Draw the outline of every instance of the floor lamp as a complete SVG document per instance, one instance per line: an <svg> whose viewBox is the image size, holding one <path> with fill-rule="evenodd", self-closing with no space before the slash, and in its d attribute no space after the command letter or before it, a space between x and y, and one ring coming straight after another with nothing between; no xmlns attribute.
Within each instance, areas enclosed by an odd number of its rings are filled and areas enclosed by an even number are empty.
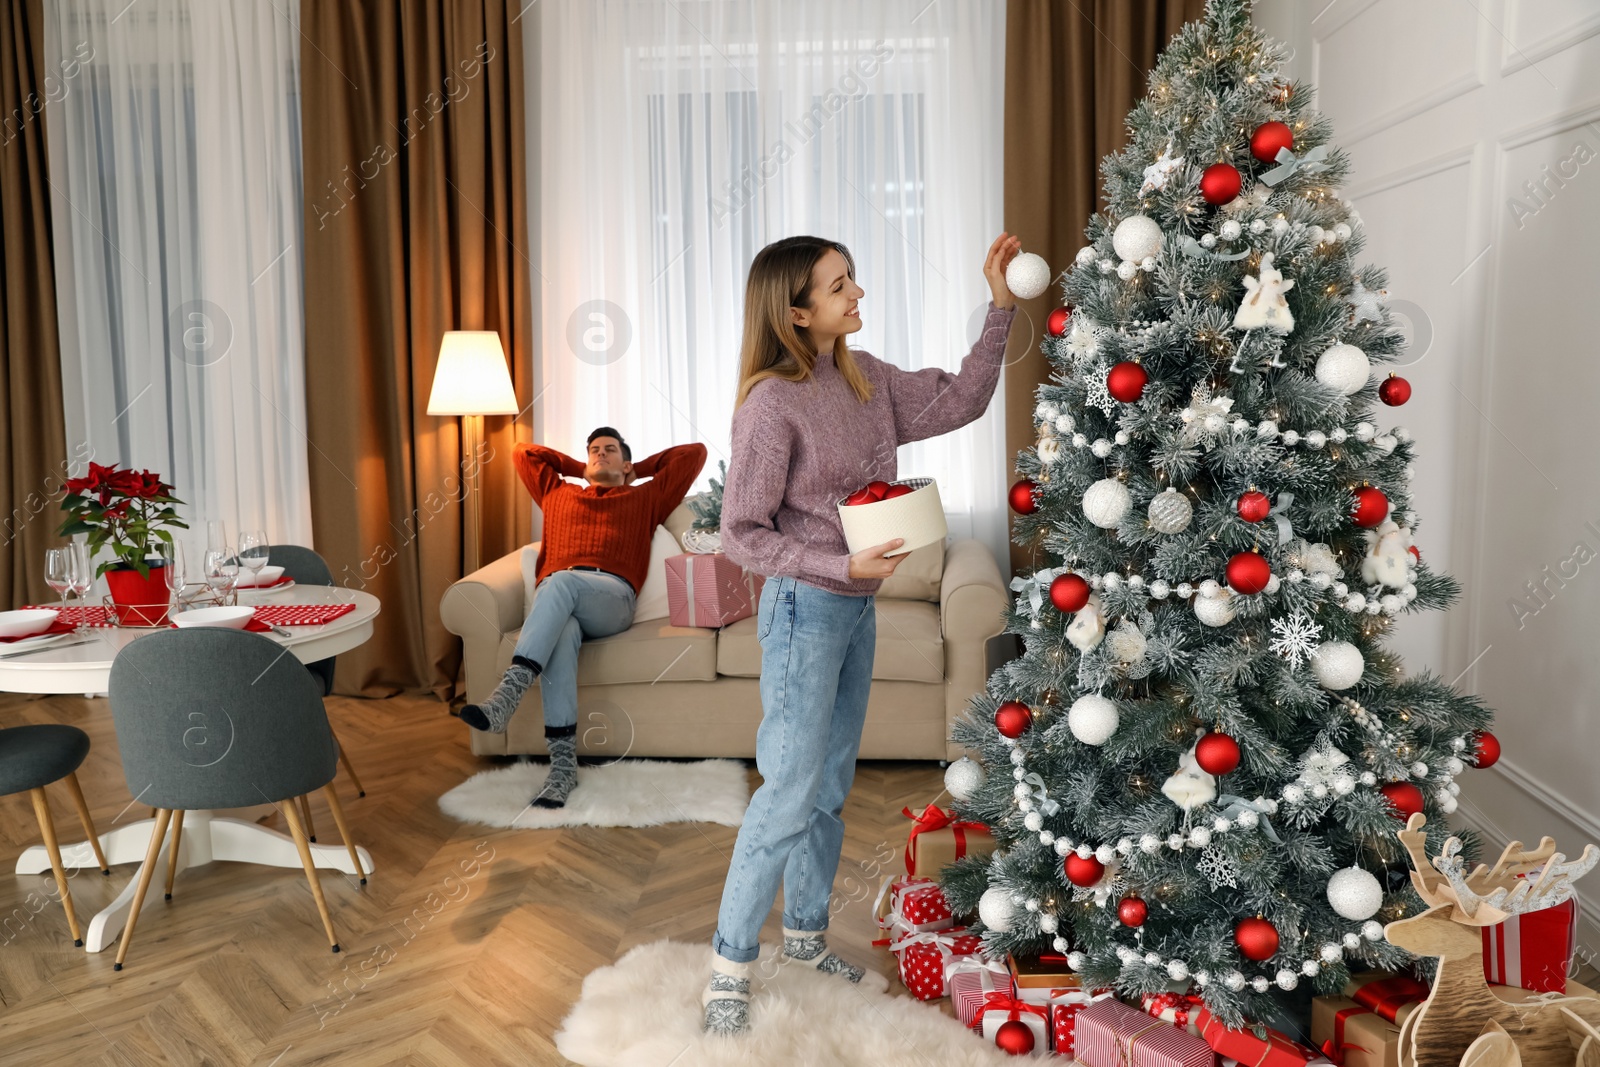
<svg viewBox="0 0 1600 1067"><path fill-rule="evenodd" d="M515 415L519 410L500 338L495 331L448 331L442 340L427 410L429 416L459 416L462 420L462 471L465 517L465 573L470 574L480 567L481 521L479 493L479 451L483 436L483 415Z"/></svg>

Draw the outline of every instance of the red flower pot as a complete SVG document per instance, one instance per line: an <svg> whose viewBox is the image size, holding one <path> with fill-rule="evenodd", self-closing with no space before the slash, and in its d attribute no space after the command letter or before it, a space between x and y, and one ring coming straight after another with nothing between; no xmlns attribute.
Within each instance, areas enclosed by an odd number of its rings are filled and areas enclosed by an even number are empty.
<svg viewBox="0 0 1600 1067"><path fill-rule="evenodd" d="M167 625L170 590L163 566L150 566L148 578L141 577L138 571L130 566L123 565L106 571L105 576L113 603L116 620L119 625L157 627Z"/></svg>

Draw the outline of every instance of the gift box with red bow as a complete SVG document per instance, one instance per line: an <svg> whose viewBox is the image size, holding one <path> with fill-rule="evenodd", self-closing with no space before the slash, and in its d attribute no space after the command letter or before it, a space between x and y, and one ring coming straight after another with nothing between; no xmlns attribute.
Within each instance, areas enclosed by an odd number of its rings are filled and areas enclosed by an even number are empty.
<svg viewBox="0 0 1600 1067"><path fill-rule="evenodd" d="M1303 1067L1322 1058L1315 1050L1299 1044L1280 1032L1267 1028L1261 1028L1262 1036L1258 1036L1256 1029L1229 1029L1202 1007L1196 1010L1196 1018L1204 1043L1217 1053L1253 1067Z"/></svg>
<svg viewBox="0 0 1600 1067"><path fill-rule="evenodd" d="M1159 994L1145 994L1141 999L1141 1007L1148 1014L1186 1030L1193 1035L1200 1036L1198 1017L1199 1010L1203 1008L1203 998L1190 994L1168 992Z"/></svg>
<svg viewBox="0 0 1600 1067"><path fill-rule="evenodd" d="M949 930L907 933L894 942L891 948L899 957L899 970L903 984L919 1000L933 1000L948 995L951 976L966 970L998 969L1000 965L987 962L977 955L983 943L978 935L965 933L963 927Z"/></svg>
<svg viewBox="0 0 1600 1067"><path fill-rule="evenodd" d="M765 578L746 569L720 553L699 554L688 553L667 557L664 561L670 622L674 626L708 628L719 628L753 615L758 605Z"/></svg>
<svg viewBox="0 0 1600 1067"><path fill-rule="evenodd" d="M879 926L890 934L888 938L877 943L887 944L907 933L947 930L956 925L948 902L941 887L930 879L920 878L892 879L886 879L880 891L876 909Z"/></svg>
<svg viewBox="0 0 1600 1067"><path fill-rule="evenodd" d="M1047 1053L1051 1046L1050 1009L1044 1006L1026 1003L1005 992L995 992L987 995L977 1014L975 1027L987 1041L994 1042L1002 1026L1009 1022L1017 1021L1026 1026L1033 1036L1032 1053L1037 1054Z"/></svg>
<svg viewBox="0 0 1600 1067"><path fill-rule="evenodd" d="M995 845L990 829L982 823L956 820L952 811L945 811L930 803L920 814L904 807L902 814L913 821L904 851L907 876L937 877L944 867L966 856L986 856L993 852Z"/></svg>
<svg viewBox="0 0 1600 1067"><path fill-rule="evenodd" d="M1000 970L985 968L958 971L949 977L947 986L957 1017L963 1025L971 1029L977 1029L979 1012L989 995L996 993L1014 994L1009 975Z"/></svg>
<svg viewBox="0 0 1600 1067"><path fill-rule="evenodd" d="M1091 1067L1215 1067L1215 1053L1202 1039L1111 998L1092 1003L1077 1013L1074 1055L1078 1061Z"/></svg>
<svg viewBox="0 0 1600 1067"><path fill-rule="evenodd" d="M1059 1055L1071 1056L1075 1054L1077 1020L1080 1013L1092 1003L1111 997L1111 989L1100 989L1090 992L1080 989L1051 990L1051 995L1046 1004L1050 1011L1050 1024L1053 1050ZM1037 1002L1029 998L1027 1002ZM1018 990L1020 1000L1022 991Z"/></svg>
<svg viewBox="0 0 1600 1067"><path fill-rule="evenodd" d="M1537 992L1565 993L1568 971L1574 954L1578 911L1577 898L1571 897L1560 905L1513 916L1505 922L1482 928L1484 970L1487 980L1492 984L1518 987Z"/></svg>

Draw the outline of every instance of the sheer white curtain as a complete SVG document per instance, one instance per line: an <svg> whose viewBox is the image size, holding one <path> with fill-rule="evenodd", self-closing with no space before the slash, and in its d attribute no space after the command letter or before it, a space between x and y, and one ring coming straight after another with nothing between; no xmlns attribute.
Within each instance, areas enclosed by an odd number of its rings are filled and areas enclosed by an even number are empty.
<svg viewBox="0 0 1600 1067"><path fill-rule="evenodd" d="M988 293L980 265L1002 222L1003 1L999 0L807 0L545 0L529 11L525 31L531 63L529 119L541 159L530 168L542 325L536 355L534 428L542 442L577 454L592 427L614 424L639 454L693 439L708 444L708 477L727 453L737 374L745 274L757 250L782 236L811 233L843 240L857 261L864 327L852 342L904 368L956 367L975 338ZM901 475L937 477L953 536L979 536L1002 561L1008 556L1002 388L986 417L954 434L900 449Z"/></svg>
<svg viewBox="0 0 1600 1067"><path fill-rule="evenodd" d="M51 104L49 142L68 439L88 441L96 460L156 469L175 485L190 520L224 519L233 538L240 527L262 528L274 542L311 543L302 343L301 190L297 4L235 0L53 0L47 6L46 44L52 70L64 57L89 55L63 98Z"/></svg>

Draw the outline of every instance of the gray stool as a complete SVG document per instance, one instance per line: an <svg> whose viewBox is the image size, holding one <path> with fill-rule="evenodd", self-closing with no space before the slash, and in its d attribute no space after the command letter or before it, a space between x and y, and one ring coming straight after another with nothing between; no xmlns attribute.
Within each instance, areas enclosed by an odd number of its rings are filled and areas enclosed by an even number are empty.
<svg viewBox="0 0 1600 1067"><path fill-rule="evenodd" d="M0 796L29 792L75 945L83 946L82 933L74 909L44 786L66 779L84 830L105 875L110 871L75 773L90 750L89 736L73 726L45 724L0 729Z"/></svg>

